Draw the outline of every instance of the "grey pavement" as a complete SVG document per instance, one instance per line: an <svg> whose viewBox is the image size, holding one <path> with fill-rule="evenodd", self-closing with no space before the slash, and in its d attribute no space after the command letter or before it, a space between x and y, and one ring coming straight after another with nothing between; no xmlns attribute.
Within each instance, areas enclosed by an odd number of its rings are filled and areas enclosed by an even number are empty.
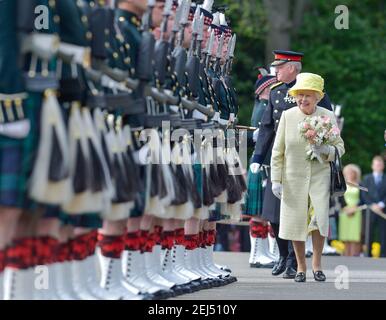
<svg viewBox="0 0 386 320"><path fill-rule="evenodd" d="M211 300L289 300L342 300L353 299L357 300L368 299L376 300L381 299L386 300L386 259L376 259L360 257L339 257L324 256L322 260L323 268L327 278L326 283L319 283L313 280L311 268L311 260L307 258L307 283L296 283L292 280L283 279L281 276L273 277L270 269L250 268L248 262L249 253L217 252L215 256L216 263L229 266L239 281L229 285L217 288L213 288L178 297L174 299Z"/></svg>

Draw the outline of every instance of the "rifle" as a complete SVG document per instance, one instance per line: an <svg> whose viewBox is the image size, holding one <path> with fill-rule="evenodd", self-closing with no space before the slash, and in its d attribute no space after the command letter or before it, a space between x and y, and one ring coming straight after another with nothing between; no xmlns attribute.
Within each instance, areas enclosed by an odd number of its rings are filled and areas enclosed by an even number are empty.
<svg viewBox="0 0 386 320"><path fill-rule="evenodd" d="M236 41L236 34L234 34L228 44L226 56L226 61L223 70L223 76L224 82L227 88L231 102L235 109L234 111L235 115L237 114L238 110L238 106L237 97L234 88L232 80L232 78L230 75L232 68L232 66Z"/></svg>
<svg viewBox="0 0 386 320"><path fill-rule="evenodd" d="M163 91L162 87L163 88L165 84L168 66L169 55L171 43L165 39L165 35L168 29L168 20L171 14L171 10L173 2L172 0L166 0L163 15L163 19L161 27L161 36L159 41L157 41L155 49L155 67L157 75L158 87L159 91L167 97L166 102L172 105L177 105L179 101L178 97L176 97Z"/></svg>
<svg viewBox="0 0 386 320"><path fill-rule="evenodd" d="M156 42L155 47L155 54L154 58L155 62L155 69L157 77L158 84L161 88L165 84L166 76L167 60L167 56L170 44L164 38L167 31L167 27L168 21L171 11L172 0L166 0L163 15L163 19L161 27L161 35L160 39Z"/></svg>
<svg viewBox="0 0 386 320"><path fill-rule="evenodd" d="M220 38L220 41L217 49L216 56L216 60L214 65L214 69L215 73L221 74L221 64L222 52L224 44L224 40L225 38L223 33Z"/></svg>
<svg viewBox="0 0 386 320"><path fill-rule="evenodd" d="M188 24L188 17L191 3L190 0L183 0L180 5L181 7L181 15L179 23L178 21L179 27L179 32L180 32L177 44L172 53L172 58L173 56L175 64L174 66L174 70L177 76L177 80L182 87L185 87L186 83L185 72L185 67L187 59L187 55L186 51L183 47L184 35L185 29Z"/></svg>
<svg viewBox="0 0 386 320"><path fill-rule="evenodd" d="M216 31L212 30L210 36L209 41L208 39L207 45L205 49L204 54L205 67L207 70L209 69L212 55L213 47L215 39L215 32Z"/></svg>
<svg viewBox="0 0 386 320"><path fill-rule="evenodd" d="M198 5L197 7L193 21L192 32L192 40L190 46L186 63L184 67L184 74L186 73L190 91L190 95L189 100L182 96L182 106L191 111L196 110L206 115L211 116L215 113L213 110L202 105L198 101L200 81L199 77L200 73L200 67L201 65L197 47L200 38L202 42L203 36L204 20L203 15L200 14L202 9ZM181 68L183 65L175 64ZM186 57L186 51L184 52Z"/></svg>
<svg viewBox="0 0 386 320"><path fill-rule="evenodd" d="M139 84L136 91L141 100L142 98L144 103L146 103L145 99L148 95L160 103L163 104L167 102L167 96L160 92L155 88L153 88L150 84L153 78L153 61L155 46L155 40L154 36L150 30L152 23L152 15L153 9L155 5L155 0L148 0L148 7L146 12L142 21L142 36L138 54L138 58L137 75L139 80Z"/></svg>
<svg viewBox="0 0 386 320"><path fill-rule="evenodd" d="M199 76L200 60L197 54L197 42L199 30L200 16L200 9L198 5L194 17L192 27L192 39L189 50L186 65L186 70L190 92L191 92L191 100L195 100L198 98L199 84L200 86Z"/></svg>
<svg viewBox="0 0 386 320"><path fill-rule="evenodd" d="M223 70L223 75L226 76L231 74L234 56L234 52L237 38L237 36L235 33L230 41L229 41L227 49L226 60Z"/></svg>

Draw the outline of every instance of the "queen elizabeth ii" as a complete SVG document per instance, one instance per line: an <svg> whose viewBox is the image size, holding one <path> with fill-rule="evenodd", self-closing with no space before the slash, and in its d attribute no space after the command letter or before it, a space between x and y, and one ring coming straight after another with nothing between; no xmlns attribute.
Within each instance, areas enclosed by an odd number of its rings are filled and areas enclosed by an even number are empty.
<svg viewBox="0 0 386 320"><path fill-rule="evenodd" d="M292 240L298 265L297 273L295 278L295 282L306 282L305 242L308 235L312 234L313 249L312 268L315 281L325 281L326 278L322 270L321 261L324 239L328 235L329 225L330 172L329 162L334 160L336 149L341 157L344 153L344 143L339 134L331 145L321 145L311 144L300 135L298 125L309 117L320 116L330 119L331 123L336 126L336 118L332 112L318 106L318 102L323 98L324 81L321 76L310 73L300 73L297 77L295 85L289 90L289 94L294 96L298 107L289 109L283 112L274 143L271 160L272 184L272 192L281 199L279 237L283 239ZM318 160L310 160L306 153L311 150Z"/></svg>

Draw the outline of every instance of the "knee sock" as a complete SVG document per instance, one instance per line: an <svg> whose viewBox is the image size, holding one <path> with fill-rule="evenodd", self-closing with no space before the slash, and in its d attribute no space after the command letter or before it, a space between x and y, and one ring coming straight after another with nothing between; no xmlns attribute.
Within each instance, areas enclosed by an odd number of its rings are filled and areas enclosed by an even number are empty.
<svg viewBox="0 0 386 320"><path fill-rule="evenodd" d="M100 247L103 256L111 258L116 259L120 258L121 254L124 249L125 245L124 236L120 235L121 236L117 236L98 234L97 240L97 246Z"/></svg>

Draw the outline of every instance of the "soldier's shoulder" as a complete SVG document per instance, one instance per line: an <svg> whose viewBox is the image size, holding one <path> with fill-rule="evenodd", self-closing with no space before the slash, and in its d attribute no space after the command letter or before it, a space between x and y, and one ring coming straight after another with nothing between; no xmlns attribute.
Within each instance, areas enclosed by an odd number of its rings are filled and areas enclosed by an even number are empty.
<svg viewBox="0 0 386 320"><path fill-rule="evenodd" d="M270 87L271 91L276 90L280 88L285 85L283 82L279 82L274 84Z"/></svg>

